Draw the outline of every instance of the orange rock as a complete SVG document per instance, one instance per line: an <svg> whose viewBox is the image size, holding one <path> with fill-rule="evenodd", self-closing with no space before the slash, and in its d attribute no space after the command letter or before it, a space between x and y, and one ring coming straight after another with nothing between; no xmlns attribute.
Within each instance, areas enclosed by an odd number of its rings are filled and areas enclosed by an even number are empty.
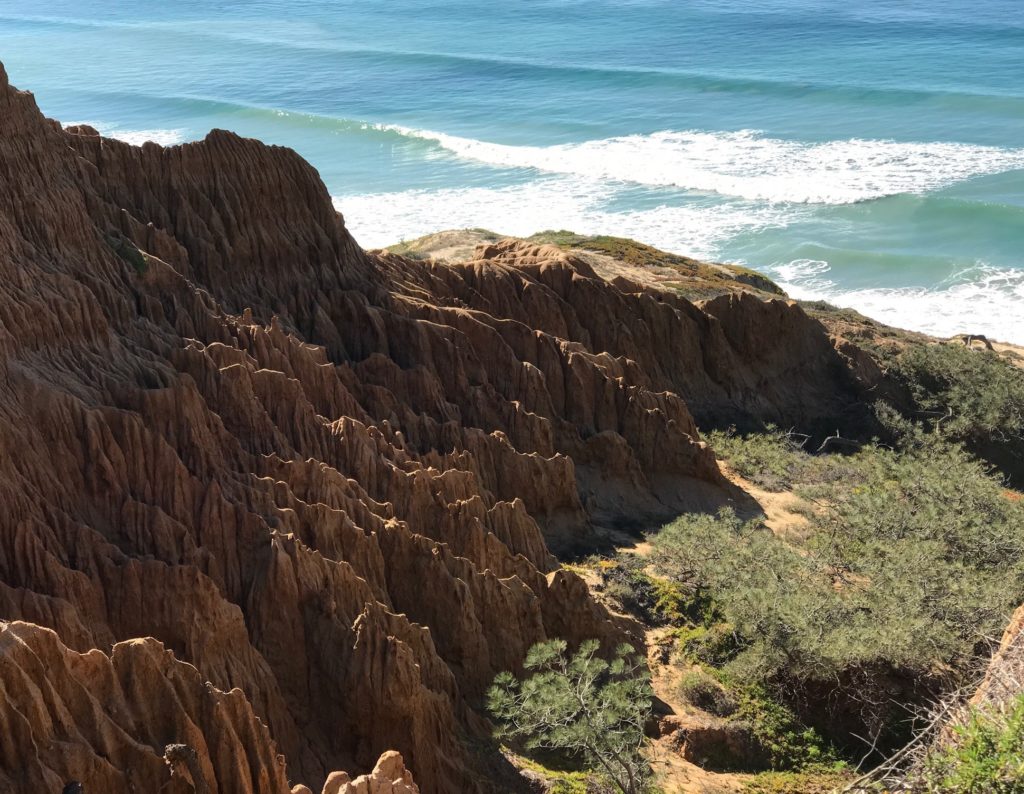
<svg viewBox="0 0 1024 794"><path fill-rule="evenodd" d="M618 643L628 629L593 600L581 579L559 568L551 551L588 548L596 525L649 525L720 498L721 477L693 419L793 424L827 420L850 409L850 372L821 327L791 303L730 295L701 305L622 281L612 285L557 248L507 240L479 250L471 262L447 265L365 253L351 237L316 172L295 153L220 131L182 147L132 146L42 118L31 95L12 89L0 68L0 505L0 618L48 626L48 661L29 676L43 693L0 704L4 740L0 768L18 791L59 790L58 778L101 781L100 791L127 792L132 773L154 790L168 780L163 748L176 743L193 749L207 788L228 791L217 769L262 769L268 792L290 791L277 752L287 758L287 777L318 789L333 769L367 772L385 750L399 751L425 792L476 791L485 763L462 743L484 732L483 695L496 672L518 667L531 644L552 636ZM152 670L190 681L187 699ZM98 669L92 692L79 692L82 668ZM185 752L172 785L193 775Z"/></svg>
<svg viewBox="0 0 1024 794"><path fill-rule="evenodd" d="M1024 677L1024 605L1021 605L1012 615L999 644L988 666L984 677L970 701L975 705L983 704L1001 706L1008 700L1021 694Z"/></svg>
<svg viewBox="0 0 1024 794"><path fill-rule="evenodd" d="M343 772L334 772L328 778L324 786L322 794L419 794L420 789L416 785L410 772L406 769L401 755L394 751L388 751L381 755L372 772L352 780Z"/></svg>
<svg viewBox="0 0 1024 794"><path fill-rule="evenodd" d="M86 792L151 791L253 794L288 791L283 758L278 755L266 726L259 721L240 689L225 692L205 683L196 668L179 661L157 641L150 639L116 643L110 656L96 650L81 654L66 647L53 631L22 622L0 623L0 730L5 739L0 745L0 791L61 791L68 781L79 781ZM170 739L180 743L177 758L188 758L188 768L174 775Z"/></svg>

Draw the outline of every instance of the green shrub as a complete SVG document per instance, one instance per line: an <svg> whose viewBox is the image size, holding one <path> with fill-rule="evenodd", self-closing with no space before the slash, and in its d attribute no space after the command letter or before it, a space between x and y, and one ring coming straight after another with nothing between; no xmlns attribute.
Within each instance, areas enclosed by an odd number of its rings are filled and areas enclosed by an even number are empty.
<svg viewBox="0 0 1024 794"><path fill-rule="evenodd" d="M858 475L845 456L812 454L805 451L802 438L789 436L770 425L765 432L740 436L732 429L725 431L712 431L706 437L719 458L724 460L743 477L768 490L778 492L800 488L813 496L815 489L833 483L842 483Z"/></svg>
<svg viewBox="0 0 1024 794"><path fill-rule="evenodd" d="M806 465L809 456L796 454L800 447L772 426L765 433L743 436L737 435L733 429L708 433L707 440L718 456L724 459L743 477L770 491L784 491L791 487Z"/></svg>
<svg viewBox="0 0 1024 794"><path fill-rule="evenodd" d="M915 420L921 422L926 430L940 433L949 439L962 442L973 452L997 467L1019 488L1024 482L1024 370L992 351L947 344L918 344L895 355L891 350L879 354L890 375L910 396L909 405L900 405L901 410Z"/></svg>
<svg viewBox="0 0 1024 794"><path fill-rule="evenodd" d="M677 643L684 656L692 662L703 664L716 668L720 668L735 658L738 653L744 648L745 644L732 625L724 622L714 622L709 625L685 626L676 631Z"/></svg>
<svg viewBox="0 0 1024 794"><path fill-rule="evenodd" d="M637 557L625 554L614 560L602 561L598 568L602 578L603 592L615 601L622 610L637 617L647 624L653 624L662 622L657 606L658 596L653 579L643 571L644 561Z"/></svg>
<svg viewBox="0 0 1024 794"><path fill-rule="evenodd" d="M787 771L783 772L776 771L764 772L754 776L745 782L743 790L744 794L834 794L850 777L850 772L826 766L798 772Z"/></svg>
<svg viewBox="0 0 1024 794"><path fill-rule="evenodd" d="M896 358L891 371L911 392L918 418L925 420L928 425L941 428L947 436L973 443L1005 443L1024 444L1024 371L1007 362L994 352L947 344L913 345Z"/></svg>
<svg viewBox="0 0 1024 794"><path fill-rule="evenodd" d="M938 670L948 677L968 668L980 637L998 634L1008 613L1024 598L1024 503L962 448L933 435L919 434L913 444L898 452L873 446L836 462L794 450L781 453L797 461L782 461L792 482L811 479L820 501L817 509L806 514L810 525L798 546L777 537L757 521L743 521L728 509L716 516L690 514L664 529L653 539L655 564L660 573L692 591L707 593L714 601L720 624L686 628L677 634L687 657L725 670L733 679L764 684L786 700L798 704L826 693L836 724L841 713L845 731L869 730L884 742L895 743L909 727L905 720L897 724L898 706L878 706L900 696L924 697ZM760 440L753 444L758 451L778 442ZM831 477L832 466L845 476Z"/></svg>
<svg viewBox="0 0 1024 794"><path fill-rule="evenodd" d="M547 794L590 794L593 790L592 784L593 780L590 773L549 768L534 760L516 756L513 761L517 768L529 770L543 779Z"/></svg>
<svg viewBox="0 0 1024 794"><path fill-rule="evenodd" d="M635 555L623 554L613 560L603 560L598 565L604 593L616 601L622 610L635 616L648 625L677 624L687 621L703 621L713 613L713 605L705 593L687 588L677 581L650 575L644 568L646 560Z"/></svg>
<svg viewBox="0 0 1024 794"><path fill-rule="evenodd" d="M804 724L792 710L770 695L765 688L755 685L748 685L742 689L735 717L751 725L754 737L767 753L771 768L777 770L795 770L816 768L825 765L835 769L841 765L835 752L816 730Z"/></svg>
<svg viewBox="0 0 1024 794"><path fill-rule="evenodd" d="M679 694L684 700L697 708L719 717L727 717L735 713L739 707L737 702L725 687L711 676L702 670L697 669L686 673L682 678L679 684Z"/></svg>
<svg viewBox="0 0 1024 794"><path fill-rule="evenodd" d="M823 612L839 607L822 577L816 582L811 562L754 522L744 522L728 509L717 516L687 516L666 528L654 539L658 567L683 580L696 582L713 593L727 619L727 624L693 632L684 642L684 650L713 665L743 663L744 674L763 681L800 658L828 652L829 642L814 643L815 648L808 647L820 622L832 622Z"/></svg>
<svg viewBox="0 0 1024 794"><path fill-rule="evenodd" d="M748 727L753 740L768 767L775 770L816 769L825 766L834 769L842 766L834 749L816 730L806 725L794 711L779 701L767 688L741 680L712 668L695 670L685 673L679 683L679 695L690 704L709 713Z"/></svg>
<svg viewBox="0 0 1024 794"><path fill-rule="evenodd" d="M938 749L927 758L921 777L916 783L915 790L948 794L1018 794L1024 791L1024 695L1020 695L1000 708L993 706L974 708L964 723L954 728L952 739L939 745Z"/></svg>
<svg viewBox="0 0 1024 794"><path fill-rule="evenodd" d="M892 666L925 670L937 661L952 662L969 654L979 632L998 631L1008 610L1021 599L1024 552L1024 510L978 462L958 447L935 441L908 453L872 448L856 456L856 480L831 486L827 508L809 515L813 528L803 549L791 546L754 521L743 522L733 513L687 516L662 530L654 540L656 562L662 572L689 587L709 590L727 622L747 644L734 661L757 680L765 680L784 669L799 676L828 679L846 668L883 661Z"/></svg>
<svg viewBox="0 0 1024 794"><path fill-rule="evenodd" d="M148 268L147 260L141 251L129 240L118 232L112 232L105 236L106 242L121 259L133 267L137 274L141 276L145 274Z"/></svg>

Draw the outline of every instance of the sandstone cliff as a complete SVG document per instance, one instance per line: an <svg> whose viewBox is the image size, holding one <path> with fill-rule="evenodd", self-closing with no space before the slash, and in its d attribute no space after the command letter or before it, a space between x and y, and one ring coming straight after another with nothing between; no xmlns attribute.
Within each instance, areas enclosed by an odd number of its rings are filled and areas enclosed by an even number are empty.
<svg viewBox="0 0 1024 794"><path fill-rule="evenodd" d="M970 701L972 705L989 705L1002 706L1009 700L1024 692L1024 605L1015 611L987 668L983 679Z"/></svg>
<svg viewBox="0 0 1024 794"><path fill-rule="evenodd" d="M496 671L517 667L529 645L547 637L620 639L623 629L551 554L592 544L596 526L648 524L721 498L721 477L694 421L819 425L857 410L855 378L822 327L791 302L731 293L700 305L643 285L602 279L585 262L554 247L507 240L479 248L470 262L425 264L389 254L369 255L352 240L316 173L293 152L215 130L203 141L170 148L128 145L42 118L31 95L12 89L0 68L0 517L0 620L0 655L1 791L59 791L60 780L82 780L86 791L284 792L299 782L317 791L332 771L367 772L386 750L398 749L423 792L486 790L498 759L485 750L481 698ZM201 782L164 761L165 748L179 742L194 751Z"/></svg>

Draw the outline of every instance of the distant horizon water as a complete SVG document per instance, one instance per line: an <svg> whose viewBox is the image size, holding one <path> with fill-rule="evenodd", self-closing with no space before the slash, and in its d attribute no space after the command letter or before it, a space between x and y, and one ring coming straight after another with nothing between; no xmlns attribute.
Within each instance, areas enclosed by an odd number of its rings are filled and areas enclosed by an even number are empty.
<svg viewBox="0 0 1024 794"><path fill-rule="evenodd" d="M379 247L450 228L482 227L520 237L551 228L628 237L691 257L747 264L774 278L793 296L849 306L886 323L943 336L970 332L1024 345L1024 9L1017 0L747 0L534 0L491 5L476 1L367 3L344 0L263 0L256 2L51 0L44 10L26 0L0 0L0 56L14 85L34 92L44 113L67 124L84 123L130 143L174 144L201 138L214 127L294 148L319 170L350 230L364 247Z"/></svg>

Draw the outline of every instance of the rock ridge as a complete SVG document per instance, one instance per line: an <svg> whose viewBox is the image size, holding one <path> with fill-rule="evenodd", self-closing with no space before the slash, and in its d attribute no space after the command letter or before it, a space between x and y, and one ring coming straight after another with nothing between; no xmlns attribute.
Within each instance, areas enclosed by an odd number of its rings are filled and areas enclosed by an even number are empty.
<svg viewBox="0 0 1024 794"><path fill-rule="evenodd" d="M552 553L589 548L599 527L644 525L725 499L721 475L694 421L813 425L857 408L851 370L822 327L791 302L735 293L699 305L643 286L604 281L584 262L553 247L508 240L482 246L467 263L423 263L358 247L315 171L294 152L216 130L195 144L136 147L43 118L31 95L12 88L0 66L0 492L0 664L6 669L0 718L13 742L0 751L0 784L13 791L59 790L59 780L81 780L88 791L201 791L192 773L172 776L162 754L169 744L189 746L209 792L285 792L299 782L317 791L332 772L371 773L383 753L396 749L423 792L484 791L500 757L473 748L486 733L481 700L495 673L518 667L529 645L548 637L619 642L631 629L600 606Z"/></svg>

